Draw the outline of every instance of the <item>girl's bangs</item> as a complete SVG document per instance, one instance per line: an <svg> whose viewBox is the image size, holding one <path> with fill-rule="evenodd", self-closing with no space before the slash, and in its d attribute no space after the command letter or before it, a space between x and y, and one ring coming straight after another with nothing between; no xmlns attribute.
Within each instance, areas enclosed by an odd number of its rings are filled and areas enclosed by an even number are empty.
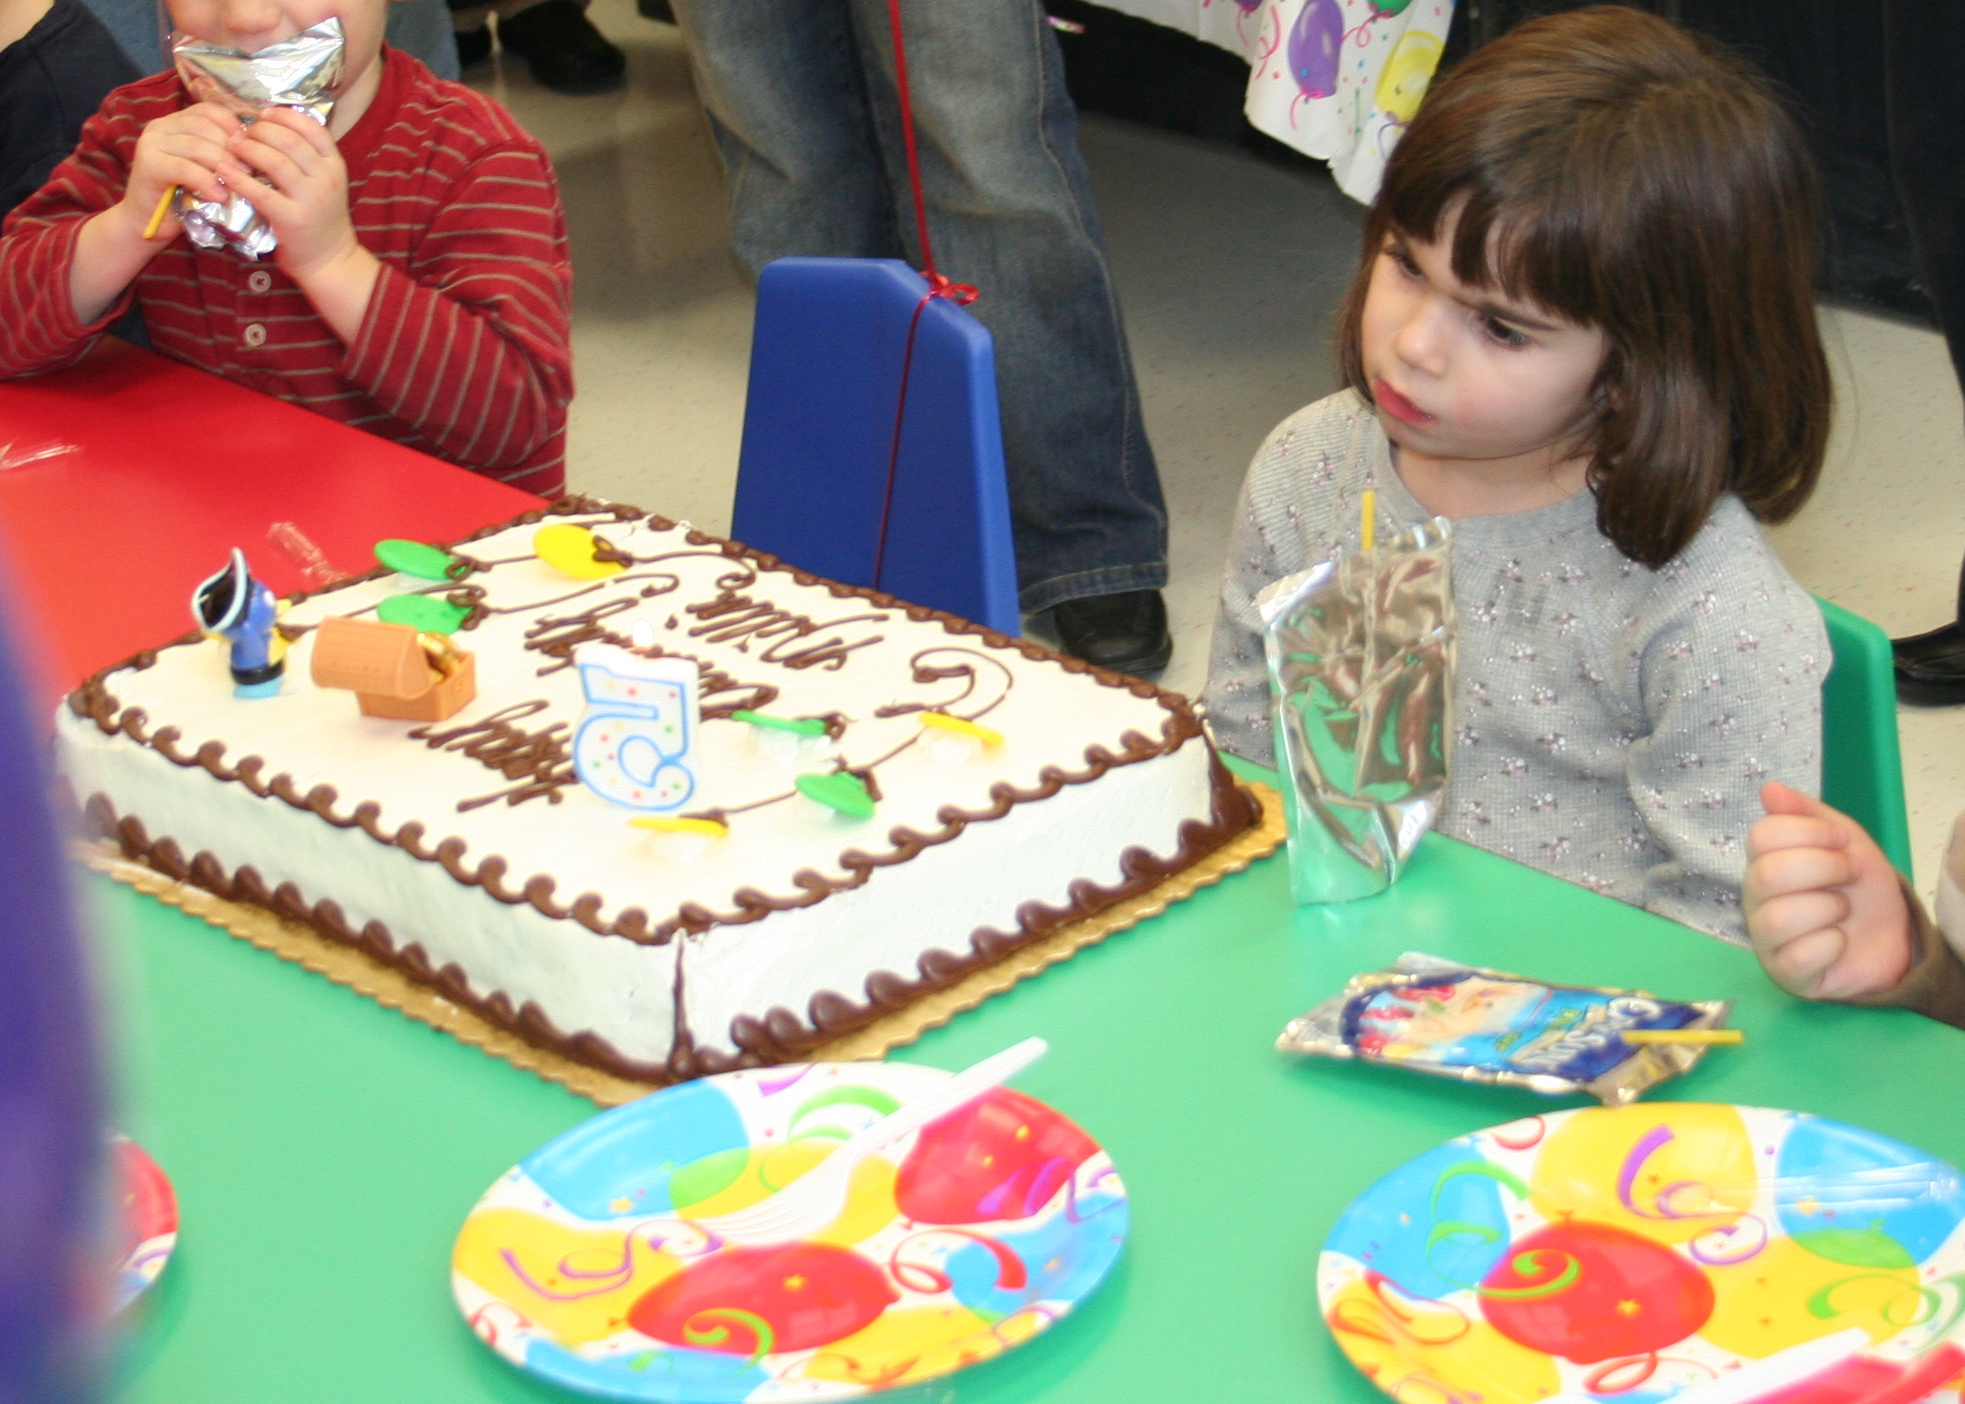
<svg viewBox="0 0 1965 1404"><path fill-rule="evenodd" d="M1589 251L1595 243L1573 209L1558 214L1548 201L1503 194L1476 172L1460 171L1455 181L1415 181L1386 192L1374 214L1383 218L1379 239L1390 233L1424 243L1436 243L1451 226L1450 266L1456 278L1472 289L1498 290L1513 301L1531 304L1578 326L1602 325L1606 317L1595 290L1600 286Z"/></svg>

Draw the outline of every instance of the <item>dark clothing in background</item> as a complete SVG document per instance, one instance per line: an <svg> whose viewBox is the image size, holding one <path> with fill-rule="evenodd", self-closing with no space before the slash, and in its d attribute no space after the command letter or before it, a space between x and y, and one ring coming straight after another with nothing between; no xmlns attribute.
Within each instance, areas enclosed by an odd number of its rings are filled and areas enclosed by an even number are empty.
<svg viewBox="0 0 1965 1404"><path fill-rule="evenodd" d="M1884 0L1884 28L1887 122L1890 163L1922 278L1934 304L1960 384L1965 384L1965 5L1917 0Z"/></svg>
<svg viewBox="0 0 1965 1404"><path fill-rule="evenodd" d="M55 167L73 151L84 121L95 113L108 93L143 76L100 19L79 0L56 0L52 7L24 37L0 51L0 220L45 183ZM149 341L140 314L134 306L110 330L112 334L147 348Z"/></svg>
<svg viewBox="0 0 1965 1404"><path fill-rule="evenodd" d="M0 218L45 183L53 168L73 150L83 122L94 114L107 93L142 76L99 19L78 0L56 0L52 8L26 35L0 53Z"/></svg>
<svg viewBox="0 0 1965 1404"><path fill-rule="evenodd" d="M1735 0L1682 0L1687 23L1737 47L1766 71L1794 102L1822 171L1830 220L1823 281L1829 290L1896 311L1935 320L1948 330L1954 365L1965 366L1965 254L1958 214L1965 199L1965 8L1951 0L1791 0L1779 6L1741 5Z"/></svg>

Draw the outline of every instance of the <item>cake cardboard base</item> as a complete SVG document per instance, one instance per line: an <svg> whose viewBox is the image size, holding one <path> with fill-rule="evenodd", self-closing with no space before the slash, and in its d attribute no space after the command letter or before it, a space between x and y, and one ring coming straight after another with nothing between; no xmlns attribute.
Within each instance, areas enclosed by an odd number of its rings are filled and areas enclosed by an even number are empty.
<svg viewBox="0 0 1965 1404"><path fill-rule="evenodd" d="M662 1083L637 1081L602 1072L536 1046L356 948L328 939L313 927L287 920L261 907L225 899L124 857L112 842L79 846L87 866L260 947L605 1106L619 1105L657 1089ZM873 1060L1073 954L1164 911L1169 906L1272 853L1287 835L1281 795L1266 785L1243 781L1262 803L1262 821L1155 887L1066 926L951 985L812 1051L813 1061Z"/></svg>

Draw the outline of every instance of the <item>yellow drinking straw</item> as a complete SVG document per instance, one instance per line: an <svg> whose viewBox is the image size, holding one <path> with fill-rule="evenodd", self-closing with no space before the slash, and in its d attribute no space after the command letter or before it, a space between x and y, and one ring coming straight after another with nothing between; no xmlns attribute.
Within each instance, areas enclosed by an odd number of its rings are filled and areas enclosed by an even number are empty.
<svg viewBox="0 0 1965 1404"><path fill-rule="evenodd" d="M1744 1031L1732 1028L1685 1028L1666 1030L1631 1030L1618 1035L1625 1043L1635 1045L1738 1045L1744 1041Z"/></svg>
<svg viewBox="0 0 1965 1404"><path fill-rule="evenodd" d="M174 186L167 189L161 197L143 234L145 241L155 238L169 210L171 204L181 192L181 187Z"/></svg>
<svg viewBox="0 0 1965 1404"><path fill-rule="evenodd" d="M1362 493L1361 509L1362 513L1362 550L1367 553L1375 549L1375 490L1365 489Z"/></svg>

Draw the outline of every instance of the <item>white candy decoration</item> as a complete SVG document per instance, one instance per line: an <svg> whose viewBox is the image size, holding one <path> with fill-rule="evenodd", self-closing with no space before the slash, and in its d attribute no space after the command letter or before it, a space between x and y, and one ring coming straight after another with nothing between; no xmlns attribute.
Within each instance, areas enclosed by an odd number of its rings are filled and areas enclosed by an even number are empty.
<svg viewBox="0 0 1965 1404"><path fill-rule="evenodd" d="M575 656L588 706L572 743L573 759L580 782L604 798L628 808L656 812L678 809L696 792L698 777L692 750L699 719L699 666L689 659L647 658L614 646L598 644L582 647Z"/></svg>

